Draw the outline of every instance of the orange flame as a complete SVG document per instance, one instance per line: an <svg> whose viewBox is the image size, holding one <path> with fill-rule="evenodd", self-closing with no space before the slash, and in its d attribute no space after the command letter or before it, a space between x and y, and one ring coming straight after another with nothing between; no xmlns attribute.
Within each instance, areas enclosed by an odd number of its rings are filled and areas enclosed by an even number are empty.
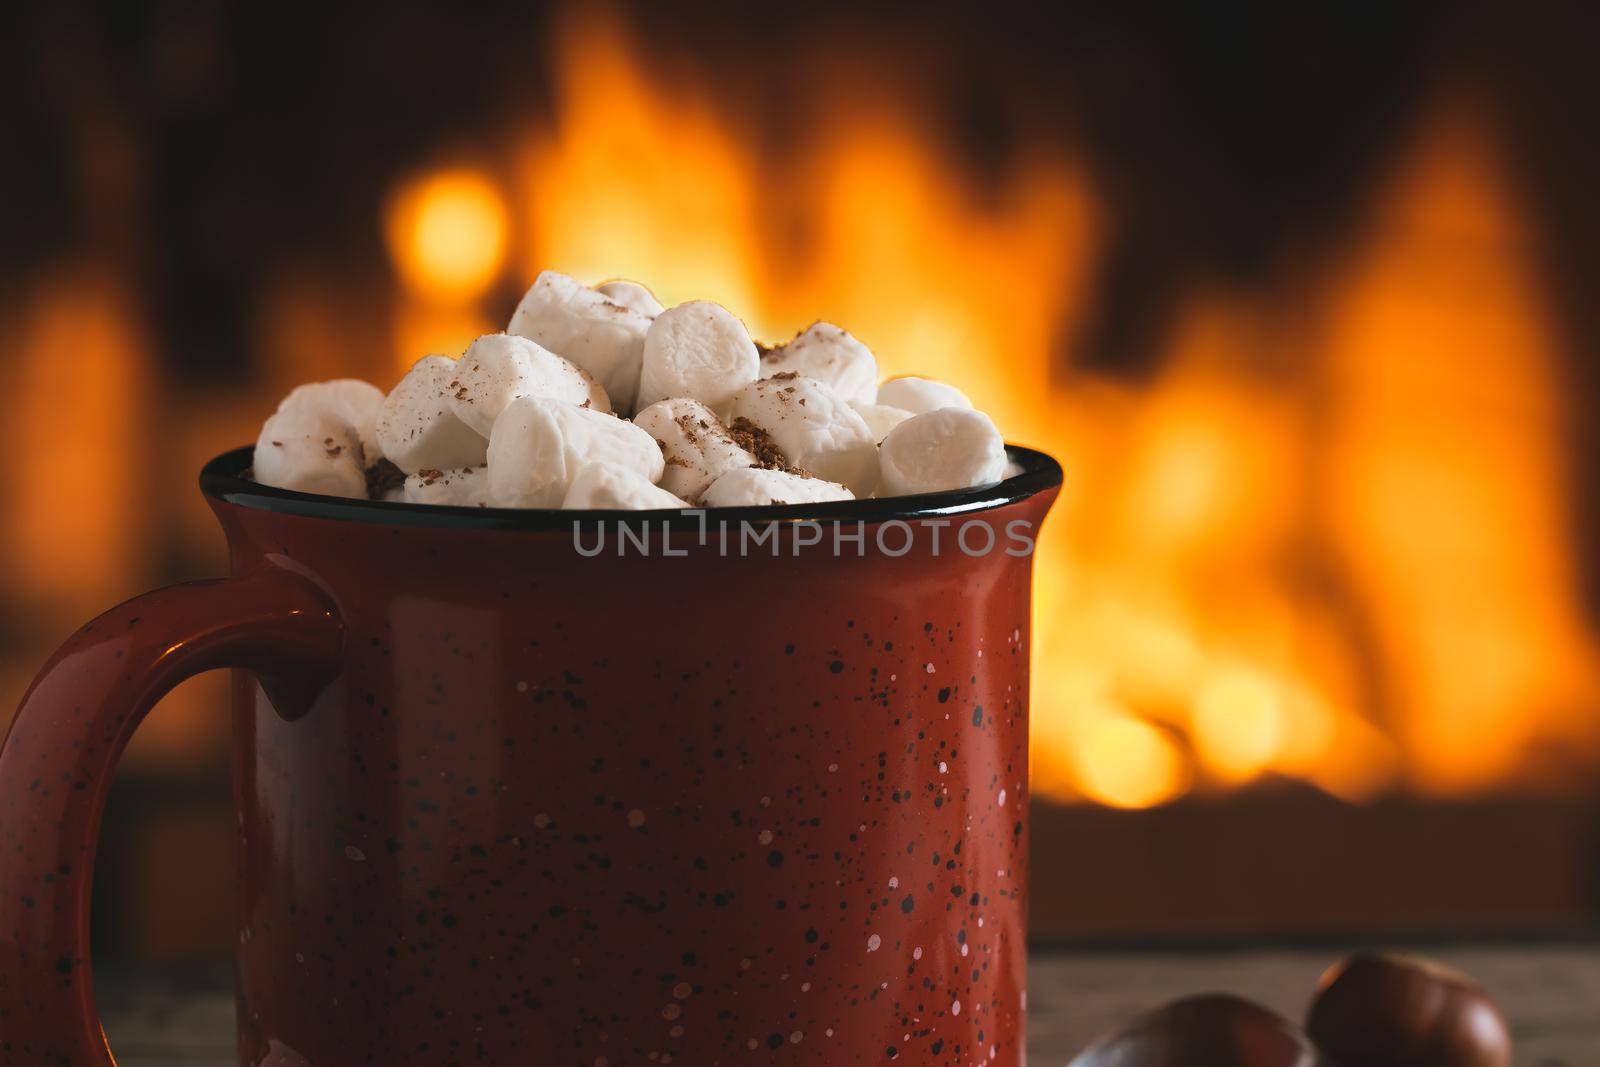
<svg viewBox="0 0 1600 1067"><path fill-rule="evenodd" d="M649 283L666 303L711 297L741 313L757 335L776 340L820 316L846 325L875 348L885 374L915 372L958 382L1013 438L1065 458L1069 483L1038 551L1034 776L1042 794L1136 808L1279 774L1358 801L1403 782L1430 792L1474 791L1538 774L1539 744L1578 738L1600 692L1593 641L1576 603L1556 351L1514 198L1495 173L1496 148L1472 115L1446 111L1395 179L1354 259L1290 308L1216 294L1185 309L1158 378L1140 387L1059 368L1050 356L1079 314L1097 241L1095 196L1078 161L1039 150L1021 159L991 195L975 201L924 123L928 102L865 89L812 101L815 139L794 145L776 169L707 92L682 78L655 83L617 20L586 7L555 38L556 111L552 123L530 127L504 168L510 186L476 202L509 204L522 281L548 265L591 281L623 275ZM442 281L415 262L432 243L416 237L395 250L417 305L476 321L482 263ZM488 172L424 177L415 188L493 188Z"/></svg>
<svg viewBox="0 0 1600 1067"><path fill-rule="evenodd" d="M385 233L390 253L408 298L395 311L395 335L401 373L421 356L436 352L457 354L474 338L493 329L478 307L480 299L498 278L505 264L510 230L507 206L500 188L491 178L470 168L454 167L433 172L399 187L390 198L385 211Z"/></svg>
<svg viewBox="0 0 1600 1067"><path fill-rule="evenodd" d="M471 170L453 169L432 174L397 191L388 205L385 230L391 254L407 287L435 298L462 300L478 296L495 281L504 262L508 236L506 210L499 188L486 177Z"/></svg>
<svg viewBox="0 0 1600 1067"><path fill-rule="evenodd" d="M2 479L8 502L0 519L12 588L31 605L86 615L109 599L130 594L127 584L143 547L133 537L148 457L140 449L146 438L147 357L131 295L103 273L90 269L70 269L38 279L15 338L16 380L12 381L0 432L7 455L27 458L8 464Z"/></svg>
<svg viewBox="0 0 1600 1067"><path fill-rule="evenodd" d="M1562 437L1569 419L1558 378L1557 347L1534 267L1531 236L1522 229L1485 128L1464 110L1439 116L1400 173L1368 251L1329 301L1324 367L1333 408L1329 422L1328 530L1369 611L1395 714L1394 729L1418 785L1441 793L1480 789L1521 770L1546 747L1585 739L1598 688L1593 639L1572 592L1577 588Z"/></svg>

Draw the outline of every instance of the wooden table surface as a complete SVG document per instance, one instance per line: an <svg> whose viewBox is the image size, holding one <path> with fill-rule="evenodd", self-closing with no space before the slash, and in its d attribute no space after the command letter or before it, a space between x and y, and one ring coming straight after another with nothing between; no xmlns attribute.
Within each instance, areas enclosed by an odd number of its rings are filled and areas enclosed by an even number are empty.
<svg viewBox="0 0 1600 1067"><path fill-rule="evenodd" d="M1030 1063L1035 1067L1059 1067L1096 1034L1172 998L1204 991L1228 991L1255 999L1298 1019L1321 971L1343 953L1338 948L1181 951L1035 951L1030 976ZM1424 954L1474 975L1489 988L1514 1026L1517 1067L1592 1067L1600 1062L1600 945L1576 943L1568 945L1463 945L1425 948ZM106 1030L121 1067L232 1067L233 1004L225 972L141 973L109 971L98 976L97 984Z"/></svg>

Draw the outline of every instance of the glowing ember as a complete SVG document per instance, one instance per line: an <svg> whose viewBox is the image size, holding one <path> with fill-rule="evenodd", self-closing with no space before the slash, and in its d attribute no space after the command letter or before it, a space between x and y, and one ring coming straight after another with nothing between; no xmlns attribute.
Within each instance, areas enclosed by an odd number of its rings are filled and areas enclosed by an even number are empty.
<svg viewBox="0 0 1600 1067"><path fill-rule="evenodd" d="M1244 672L1218 674L1203 683L1194 701L1189 733L1200 759L1222 779L1238 781L1253 778L1272 766L1284 743L1284 713L1277 690L1264 679Z"/></svg>
<svg viewBox="0 0 1600 1067"><path fill-rule="evenodd" d="M485 175L469 169L455 168L436 172L399 187L385 209L385 232L390 253L407 295L395 312L395 348L398 356L394 372L381 378L397 377L419 357L432 353L458 355L475 336L504 327L504 322L490 323L477 306L479 298L498 278L505 264L510 227L506 202L499 187Z"/></svg>
<svg viewBox="0 0 1600 1067"><path fill-rule="evenodd" d="M450 170L436 173L402 188L390 201L386 216L386 236L392 257L407 288L437 300L459 301L479 295L495 281L504 262L509 229L506 209L499 188L484 176L469 170Z"/></svg>
<svg viewBox="0 0 1600 1067"><path fill-rule="evenodd" d="M1182 751L1170 737L1148 723L1121 713L1092 717L1075 733L1070 754L1082 793L1091 799L1116 807L1143 808L1168 801L1182 794L1190 783Z"/></svg>

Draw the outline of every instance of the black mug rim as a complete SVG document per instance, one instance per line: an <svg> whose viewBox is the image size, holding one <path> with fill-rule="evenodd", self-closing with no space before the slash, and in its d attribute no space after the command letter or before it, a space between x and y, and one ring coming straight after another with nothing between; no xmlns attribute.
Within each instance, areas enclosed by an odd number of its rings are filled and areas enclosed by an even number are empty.
<svg viewBox="0 0 1600 1067"><path fill-rule="evenodd" d="M525 531L561 531L602 523L682 523L760 521L796 521L881 523L895 520L910 521L985 511L1015 503L1062 484L1063 472L1058 461L1041 451L1009 444L1006 453L1021 470L1000 482L976 488L917 495L823 503L702 509L590 510L484 508L390 502L318 495L264 485L244 477L253 462L253 446L241 446L218 455L203 466L198 483L205 496L241 507L303 517L394 526Z"/></svg>

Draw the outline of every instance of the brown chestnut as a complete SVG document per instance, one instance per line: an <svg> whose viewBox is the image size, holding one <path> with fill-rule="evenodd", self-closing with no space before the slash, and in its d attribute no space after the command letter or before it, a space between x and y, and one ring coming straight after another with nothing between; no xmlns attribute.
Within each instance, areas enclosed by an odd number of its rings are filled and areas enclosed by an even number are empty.
<svg viewBox="0 0 1600 1067"><path fill-rule="evenodd" d="M1231 995L1207 994L1174 1001L1141 1017L1097 1041L1073 1060L1069 1067L1331 1067L1295 1025L1263 1006Z"/></svg>
<svg viewBox="0 0 1600 1067"><path fill-rule="evenodd" d="M1361 953L1347 959L1324 973L1309 1012L1305 1031L1326 1054L1352 1067L1507 1067L1511 1058L1511 1038L1505 1021L1487 992L1469 977L1425 960L1391 954Z"/></svg>

